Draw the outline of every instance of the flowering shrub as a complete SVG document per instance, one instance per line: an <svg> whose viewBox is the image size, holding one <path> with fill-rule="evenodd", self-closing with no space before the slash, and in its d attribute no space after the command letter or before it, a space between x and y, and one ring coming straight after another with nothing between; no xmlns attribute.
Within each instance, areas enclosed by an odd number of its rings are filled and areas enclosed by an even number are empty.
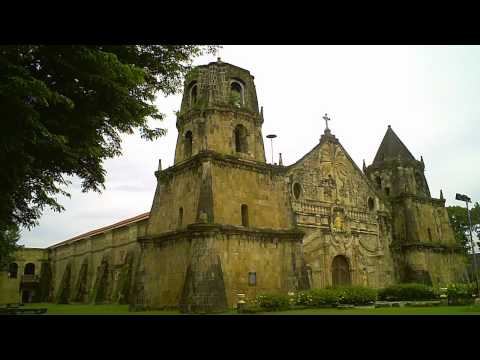
<svg viewBox="0 0 480 360"><path fill-rule="evenodd" d="M470 303L474 301L475 289L471 284L463 284L459 283L457 284L451 284L447 286L446 292L448 299L448 303L458 305L466 303Z"/></svg>
<svg viewBox="0 0 480 360"><path fill-rule="evenodd" d="M261 294L256 297L254 302L255 306L261 307L265 311L274 311L285 310L290 308L290 300L288 295L280 294Z"/></svg>
<svg viewBox="0 0 480 360"><path fill-rule="evenodd" d="M359 286L346 286L344 287L318 289L314 289L298 293L296 297L296 305L316 307L333 306L340 304L367 305L376 301L377 294L375 289Z"/></svg>
<svg viewBox="0 0 480 360"><path fill-rule="evenodd" d="M379 300L390 301L403 301L430 300L438 298L432 287L423 284L410 283L406 284L400 284L392 285L383 289L378 292L378 296Z"/></svg>
<svg viewBox="0 0 480 360"><path fill-rule="evenodd" d="M314 289L298 293L297 295L296 302L297 305L309 306L313 307L332 306L337 304L339 299L339 295L334 289L328 288L330 289Z"/></svg>

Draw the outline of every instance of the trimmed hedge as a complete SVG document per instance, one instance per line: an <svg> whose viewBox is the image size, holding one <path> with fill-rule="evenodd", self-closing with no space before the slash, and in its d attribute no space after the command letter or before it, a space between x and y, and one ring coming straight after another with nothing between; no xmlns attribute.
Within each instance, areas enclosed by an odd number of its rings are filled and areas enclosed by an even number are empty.
<svg viewBox="0 0 480 360"><path fill-rule="evenodd" d="M339 303L342 304L365 305L371 304L375 302L377 298L377 290L371 288L360 286L350 286L348 287L339 287L334 289L340 293Z"/></svg>
<svg viewBox="0 0 480 360"><path fill-rule="evenodd" d="M413 301L432 300L438 298L432 287L423 284L411 283L406 284L400 284L392 285L383 289L379 290L378 295L379 300L386 301Z"/></svg>
<svg viewBox="0 0 480 360"><path fill-rule="evenodd" d="M259 294L255 299L255 305L261 308L265 311L275 311L286 310L290 308L290 299L288 295L280 294Z"/></svg>

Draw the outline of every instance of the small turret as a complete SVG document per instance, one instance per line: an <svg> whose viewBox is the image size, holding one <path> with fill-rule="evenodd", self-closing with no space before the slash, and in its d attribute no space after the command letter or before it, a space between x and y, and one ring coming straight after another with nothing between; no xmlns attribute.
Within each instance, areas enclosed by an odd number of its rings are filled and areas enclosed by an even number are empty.
<svg viewBox="0 0 480 360"><path fill-rule="evenodd" d="M390 125L389 125L372 164L367 167L366 173L372 182L374 182L378 189L391 196L396 196L407 193L413 195L430 198L430 193L424 173L425 164L422 156L420 161L416 160L412 154L395 133Z"/></svg>

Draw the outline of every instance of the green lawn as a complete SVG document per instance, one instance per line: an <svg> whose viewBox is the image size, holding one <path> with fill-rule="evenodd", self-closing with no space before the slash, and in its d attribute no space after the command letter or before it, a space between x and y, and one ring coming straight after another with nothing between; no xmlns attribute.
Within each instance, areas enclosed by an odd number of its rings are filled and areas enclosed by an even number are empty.
<svg viewBox="0 0 480 360"><path fill-rule="evenodd" d="M128 305L121 305L113 304L101 305L79 304L61 304L40 303L36 304L27 304L22 308L48 308L46 315L179 315L180 311L153 311L129 312Z"/></svg>
<svg viewBox="0 0 480 360"><path fill-rule="evenodd" d="M310 309L294 310L265 313L260 313L257 315L480 315L480 305L470 306L452 306L418 307L387 308L367 309L348 309L342 310L330 308L318 309ZM128 305L77 305L67 304L63 305L55 304L46 303L42 304L31 304L25 305L25 308L48 308L47 315L181 315L179 311L154 311L132 312L128 312ZM237 314L234 310L222 315L232 315Z"/></svg>

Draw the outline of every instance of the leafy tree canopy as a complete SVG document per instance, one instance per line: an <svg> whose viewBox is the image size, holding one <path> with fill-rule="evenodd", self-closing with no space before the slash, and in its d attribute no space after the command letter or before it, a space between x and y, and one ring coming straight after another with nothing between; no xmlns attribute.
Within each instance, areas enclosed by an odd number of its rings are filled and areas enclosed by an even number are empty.
<svg viewBox="0 0 480 360"><path fill-rule="evenodd" d="M13 253L18 249L22 247L16 244L20 238L20 233L18 227L15 225L11 225L7 227L0 228L0 271L7 269L9 264L14 260Z"/></svg>
<svg viewBox="0 0 480 360"><path fill-rule="evenodd" d="M466 250L470 248L470 243L469 224L467 211L466 207L456 206L448 206L447 209L448 215L457 240L464 246ZM477 201L470 210L470 214L472 223L472 231L476 233L477 237L480 237L480 205Z"/></svg>
<svg viewBox="0 0 480 360"><path fill-rule="evenodd" d="M101 191L105 179L104 160L121 154L120 134L130 134L137 128L144 139L152 140L166 134L163 128L149 128L148 119L162 120L165 116L152 104L158 92L168 95L178 92L194 58L204 53L216 51L217 46L131 45L60 46L24 45L19 46L0 46L0 171L0 228L15 224L29 228L36 225L43 209L49 207L57 211L64 210L54 197L59 194L69 195L65 190L69 176L77 176L82 180L82 191Z"/></svg>

